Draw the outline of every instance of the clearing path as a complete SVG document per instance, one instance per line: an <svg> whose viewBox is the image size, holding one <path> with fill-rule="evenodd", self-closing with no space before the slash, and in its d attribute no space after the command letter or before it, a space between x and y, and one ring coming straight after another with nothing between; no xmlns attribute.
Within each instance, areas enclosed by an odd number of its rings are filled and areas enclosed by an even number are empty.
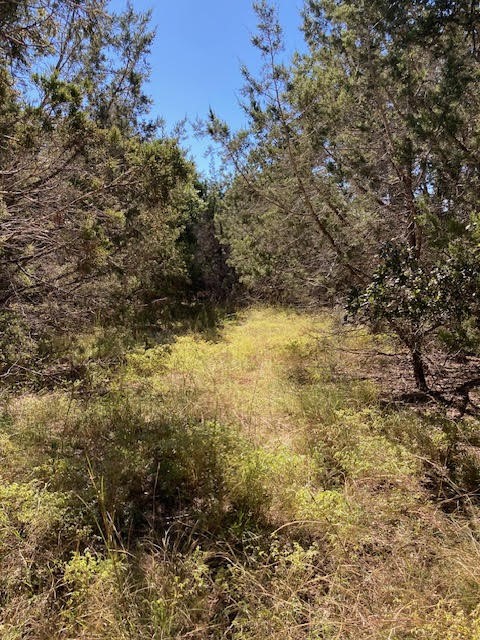
<svg viewBox="0 0 480 640"><path fill-rule="evenodd" d="M200 332L183 335L170 345L131 351L122 370L111 372L108 390L91 397L62 391L11 398L0 426L0 590L4 604L0 617L0 637L65 640L209 640L480 640L480 522L477 498L480 468L475 446L479 430L476 420L452 421L443 416L383 406L364 360L378 344L365 330L346 330L333 313L308 314L269 308L253 308L227 321L213 340ZM387 338L380 338L383 352L389 348Z"/></svg>

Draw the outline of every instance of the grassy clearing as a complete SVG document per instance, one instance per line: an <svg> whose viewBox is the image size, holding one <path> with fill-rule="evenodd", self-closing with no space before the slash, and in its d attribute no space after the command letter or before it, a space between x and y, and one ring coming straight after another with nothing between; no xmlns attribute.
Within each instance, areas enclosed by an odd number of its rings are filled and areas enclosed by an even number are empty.
<svg viewBox="0 0 480 640"><path fill-rule="evenodd" d="M231 319L213 340L194 333L179 338L173 345L130 351L102 393L86 399L73 390L8 398L0 428L0 635L1 639L162 639L179 638L283 639L480 640L480 551L476 497L480 473L478 425L475 421L454 422L439 415L380 408L377 388L361 374L362 352L370 351L375 341L366 332L342 330L334 316L258 308Z"/></svg>

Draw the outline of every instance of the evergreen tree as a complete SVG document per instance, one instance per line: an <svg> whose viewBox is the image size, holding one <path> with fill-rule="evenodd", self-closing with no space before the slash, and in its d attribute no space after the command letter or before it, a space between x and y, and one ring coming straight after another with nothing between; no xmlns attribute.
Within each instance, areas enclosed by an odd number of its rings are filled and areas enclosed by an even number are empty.
<svg viewBox="0 0 480 640"><path fill-rule="evenodd" d="M369 285L357 284L354 306L373 321L386 320L411 352L417 386L427 389L423 354L428 338L440 328L452 328L476 313L476 299L463 300L457 286L465 274L464 291L476 292L479 284L474 228L478 218L478 135L478 62L476 48L479 8L472 10L471 3L433 3L420 0L399 3L379 2L368 3L354 0L340 3L309 1L305 16L305 31L310 52L297 68L298 102L309 116L304 118L306 135L314 141L320 157L326 156L325 168L360 216L369 221L365 232L378 238Z"/></svg>
<svg viewBox="0 0 480 640"><path fill-rule="evenodd" d="M256 5L260 34L253 40L266 61L259 80L246 71L245 109L250 121L249 129L234 135L212 113L209 132L223 147L226 159L233 164L234 176L224 227L231 250L231 260L250 289L292 300L319 298L326 290L343 299L349 289L349 309L376 324L385 321L411 352L416 384L423 390L428 388L423 354L439 331L455 342L478 317L476 302L479 283L477 252L478 198L478 56L477 51L478 7L469 3L442 3L414 0L407 2L310 0L304 8L304 29L309 52L296 58L288 69L278 62L282 50L281 31L274 11L266 1ZM462 280L471 297L463 300L458 285Z"/></svg>
<svg viewBox="0 0 480 640"><path fill-rule="evenodd" d="M150 322L161 315L161 301L181 300L191 288L189 268L191 251L183 242L185 227L205 207L198 193L196 172L175 139L159 136L158 123L147 119L150 102L143 89L149 74L148 55L154 34L149 25L149 14L137 14L130 4L122 15L108 13L106 3L92 0L79 3L45 0L40 3L1 3L0 32L10 34L0 42L0 236L0 316L4 366L17 365L56 335L76 332L98 321L136 322L148 316Z"/></svg>

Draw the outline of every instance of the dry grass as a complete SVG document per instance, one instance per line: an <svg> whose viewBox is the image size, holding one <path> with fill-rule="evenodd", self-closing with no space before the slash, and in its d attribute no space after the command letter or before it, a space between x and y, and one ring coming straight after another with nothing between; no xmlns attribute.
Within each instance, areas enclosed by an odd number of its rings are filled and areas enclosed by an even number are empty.
<svg viewBox="0 0 480 640"><path fill-rule="evenodd" d="M0 638L8 640L35 638L74 640L208 638L302 640L480 640L480 552L476 490L480 472L477 421L452 421L440 415L380 408L378 387L366 378L363 354L371 354L380 341L383 352L389 349L388 339L342 328L333 314L312 315L257 307L227 322L216 341L194 334L179 338L173 345L129 352L126 366L117 373L106 396L86 401L62 392L15 398L6 405L0 435L1 469L0 506Z"/></svg>

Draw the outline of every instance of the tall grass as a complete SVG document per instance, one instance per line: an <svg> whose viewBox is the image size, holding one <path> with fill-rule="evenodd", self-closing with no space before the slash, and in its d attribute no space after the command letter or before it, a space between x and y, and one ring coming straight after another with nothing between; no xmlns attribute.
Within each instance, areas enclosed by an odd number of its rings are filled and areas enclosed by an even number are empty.
<svg viewBox="0 0 480 640"><path fill-rule="evenodd" d="M172 344L133 349L116 359L123 364L102 377L101 392L87 397L70 389L10 397L5 404L0 429L0 639L171 639L176 638L402 640L480 639L480 584L477 485L480 474L477 421L451 421L443 415L380 407L377 388L366 376L361 354L372 350L376 340L363 330L344 331L333 314L306 314L258 307L227 321L219 332L185 334Z"/></svg>

